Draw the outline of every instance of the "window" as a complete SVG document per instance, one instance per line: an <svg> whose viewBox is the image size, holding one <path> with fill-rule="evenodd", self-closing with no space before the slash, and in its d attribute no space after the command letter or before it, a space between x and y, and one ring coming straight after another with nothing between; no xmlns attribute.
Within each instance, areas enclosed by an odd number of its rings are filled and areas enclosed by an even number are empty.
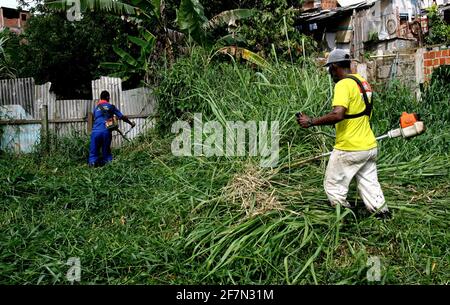
<svg viewBox="0 0 450 305"><path fill-rule="evenodd" d="M9 19L18 19L19 17L19 11L15 10L16 9L6 8L2 8L3 12L3 17Z"/></svg>
<svg viewBox="0 0 450 305"><path fill-rule="evenodd" d="M448 23L449 25L450 23L450 9L446 9L448 10L444 10L443 13L443 17L444 21Z"/></svg>
<svg viewBox="0 0 450 305"><path fill-rule="evenodd" d="M21 14L21 19L22 21L26 21L27 19L27 15L25 14Z"/></svg>
<svg viewBox="0 0 450 305"><path fill-rule="evenodd" d="M408 21L409 17L409 14L407 13L401 13L399 14L400 20L401 21Z"/></svg>

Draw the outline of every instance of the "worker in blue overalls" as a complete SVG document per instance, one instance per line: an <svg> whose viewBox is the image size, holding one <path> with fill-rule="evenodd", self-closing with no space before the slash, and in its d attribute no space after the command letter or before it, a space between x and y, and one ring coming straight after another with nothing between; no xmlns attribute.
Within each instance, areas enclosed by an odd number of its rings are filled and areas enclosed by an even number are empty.
<svg viewBox="0 0 450 305"><path fill-rule="evenodd" d="M131 121L125 116L113 105L109 103L110 95L108 91L101 91L100 100L94 109L93 117L94 121L91 136L88 162L90 166L102 166L112 160L111 146L112 136L112 131L118 128L117 119L120 119L134 127L135 123ZM102 157L100 157L99 153L100 149L102 153Z"/></svg>

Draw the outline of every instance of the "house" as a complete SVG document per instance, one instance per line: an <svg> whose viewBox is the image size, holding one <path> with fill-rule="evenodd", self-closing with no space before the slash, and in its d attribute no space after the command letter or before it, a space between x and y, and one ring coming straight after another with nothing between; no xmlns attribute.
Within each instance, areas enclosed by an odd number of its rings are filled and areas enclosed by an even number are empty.
<svg viewBox="0 0 450 305"><path fill-rule="evenodd" d="M12 31L19 34L19 33L23 32L29 18L31 17L31 13L29 11L11 8L5 7L0 7L0 30L5 28L9 28L11 32Z"/></svg>
<svg viewBox="0 0 450 305"><path fill-rule="evenodd" d="M356 35L359 30L355 27L354 20L354 15L359 12L365 12L373 6L374 2L355 0L306 0L303 5L302 12L298 15L299 26L299 30L312 36L319 44L322 49L331 50L335 48L339 48L354 51L353 43Z"/></svg>
<svg viewBox="0 0 450 305"><path fill-rule="evenodd" d="M402 49L414 48L422 45L424 34L428 31L425 9L435 4L445 7L450 0L305 0L298 16L299 30L310 35L316 39L324 50L331 50L335 48L341 48L349 50L356 59L360 59L369 52L375 52L382 55L386 50L395 51Z"/></svg>
<svg viewBox="0 0 450 305"><path fill-rule="evenodd" d="M438 10L445 22L449 23L450 13L450 0L305 0L301 9L298 10L297 27L301 32L311 35L318 43L320 48L325 51L329 51L335 48L348 49L355 60L352 65L352 70L360 74L372 83L387 83L396 78L411 88L416 93L416 98L420 101L421 93L420 85L428 82L435 68L444 65L450 65L450 45L444 45L424 46L424 39L428 31L427 9L434 4L438 6ZM318 59L319 63L325 62L325 57Z"/></svg>

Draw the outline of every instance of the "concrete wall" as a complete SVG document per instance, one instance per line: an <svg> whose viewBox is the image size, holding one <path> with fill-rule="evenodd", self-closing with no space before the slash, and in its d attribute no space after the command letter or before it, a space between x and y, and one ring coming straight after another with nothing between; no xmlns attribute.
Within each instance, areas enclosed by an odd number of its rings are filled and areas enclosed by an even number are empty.
<svg viewBox="0 0 450 305"><path fill-rule="evenodd" d="M371 65L372 73L372 81L381 83L390 81L391 75L395 75L395 77L401 81L406 84L410 84L414 85L416 83L415 60L415 53L407 54L399 54L397 61L395 55L391 56L387 56L375 58L369 65Z"/></svg>
<svg viewBox="0 0 450 305"><path fill-rule="evenodd" d="M387 51L382 54L371 56L370 60L358 64L353 70L358 72L362 75L366 75L369 82L375 84L389 83L393 78L391 76L396 68L395 78L410 88L415 93L416 98L420 99L420 85L428 82L434 69L442 65L450 65L450 46L442 47L443 46L432 49L422 48L413 48L400 50L397 58L396 53Z"/></svg>

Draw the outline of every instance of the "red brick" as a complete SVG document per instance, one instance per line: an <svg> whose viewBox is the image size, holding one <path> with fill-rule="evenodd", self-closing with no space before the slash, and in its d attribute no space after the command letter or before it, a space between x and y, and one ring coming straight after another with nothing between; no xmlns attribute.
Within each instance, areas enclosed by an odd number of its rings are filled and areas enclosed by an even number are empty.
<svg viewBox="0 0 450 305"><path fill-rule="evenodd" d="M432 60L431 59L428 59L424 60L424 65L425 67L429 67L432 66Z"/></svg>
<svg viewBox="0 0 450 305"><path fill-rule="evenodd" d="M435 51L431 51L427 53L429 53L429 59L434 59L435 57Z"/></svg>
<svg viewBox="0 0 450 305"><path fill-rule="evenodd" d="M332 9L336 8L337 6L337 0L322 0L321 3L321 7L323 10Z"/></svg>
<svg viewBox="0 0 450 305"><path fill-rule="evenodd" d="M444 65L445 63L445 58L441 57L439 60L439 65Z"/></svg>
<svg viewBox="0 0 450 305"><path fill-rule="evenodd" d="M439 64L439 59L433 59L432 64L434 66L440 65Z"/></svg>
<svg viewBox="0 0 450 305"><path fill-rule="evenodd" d="M450 65L450 57L446 57L448 58L445 58L445 63L446 65Z"/></svg>
<svg viewBox="0 0 450 305"><path fill-rule="evenodd" d="M442 53L441 57L442 56L445 57L450 56L450 50L449 49L441 51Z"/></svg>
<svg viewBox="0 0 450 305"><path fill-rule="evenodd" d="M305 10L314 8L314 1L305 1L307 2L303 2L302 7Z"/></svg>
<svg viewBox="0 0 450 305"><path fill-rule="evenodd" d="M4 23L5 27L18 27L19 25L19 20L17 19L12 19L4 18Z"/></svg>

